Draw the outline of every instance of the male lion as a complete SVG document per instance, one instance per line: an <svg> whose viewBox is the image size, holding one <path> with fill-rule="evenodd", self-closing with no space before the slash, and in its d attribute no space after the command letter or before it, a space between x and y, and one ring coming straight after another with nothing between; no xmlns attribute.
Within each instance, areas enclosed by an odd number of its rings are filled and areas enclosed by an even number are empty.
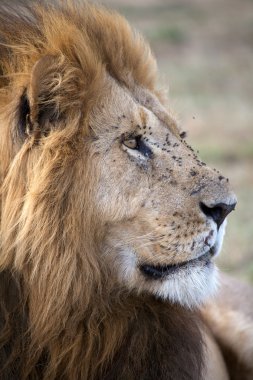
<svg viewBox="0 0 253 380"><path fill-rule="evenodd" d="M227 179L201 162L185 141L182 133L165 106L166 101L156 86L156 65L148 46L123 18L110 11L72 1L6 3L2 1L0 7L0 161L1 197L0 262L1 276L0 348L1 379L138 380L228 379L229 361L234 365L231 378L252 379L252 320L249 302L238 309L238 301L246 288L234 300L227 296L231 281L221 287L221 301L212 301L200 314L199 307L217 288L217 271L213 262L221 247L226 216L234 209L236 201Z"/></svg>

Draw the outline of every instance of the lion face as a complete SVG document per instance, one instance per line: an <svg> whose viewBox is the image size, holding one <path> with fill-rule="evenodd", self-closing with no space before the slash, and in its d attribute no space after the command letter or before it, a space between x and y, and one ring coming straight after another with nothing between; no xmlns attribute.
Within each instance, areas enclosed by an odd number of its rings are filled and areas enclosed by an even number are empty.
<svg viewBox="0 0 253 380"><path fill-rule="evenodd" d="M102 258L107 264L116 280L131 290L139 292L150 292L159 297L190 306L201 303L205 298L213 293L216 287L216 269L213 259L219 252L222 244L227 214L234 209L236 200L229 188L227 179L201 162L182 137L174 121L169 117L167 122L158 117L159 101L153 109L139 103L131 94L120 87L111 80L106 97L102 97L90 120L91 127L96 137L92 151L98 153L95 164L100 168L96 196L97 211L104 225L104 239L102 243Z"/></svg>

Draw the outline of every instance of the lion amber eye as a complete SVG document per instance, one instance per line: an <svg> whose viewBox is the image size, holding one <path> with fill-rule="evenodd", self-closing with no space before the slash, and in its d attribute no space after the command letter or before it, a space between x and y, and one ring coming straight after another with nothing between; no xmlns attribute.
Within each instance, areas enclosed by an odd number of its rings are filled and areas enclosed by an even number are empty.
<svg viewBox="0 0 253 380"><path fill-rule="evenodd" d="M134 138L128 139L123 141L123 143L127 148L132 149L137 149L138 147L138 142L136 137Z"/></svg>
<svg viewBox="0 0 253 380"><path fill-rule="evenodd" d="M152 158L153 154L152 150L146 145L142 139L142 137L141 135L133 137L133 136L123 139L122 144L128 148L132 150L137 151L145 157L148 158Z"/></svg>

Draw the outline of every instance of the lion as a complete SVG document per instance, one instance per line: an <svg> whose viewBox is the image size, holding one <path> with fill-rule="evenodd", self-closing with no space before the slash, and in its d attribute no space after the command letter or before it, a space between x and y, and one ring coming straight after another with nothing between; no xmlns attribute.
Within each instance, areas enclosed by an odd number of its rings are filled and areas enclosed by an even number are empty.
<svg viewBox="0 0 253 380"><path fill-rule="evenodd" d="M232 282L224 277L219 297L212 299L218 286L219 278L214 261L220 250L228 214L235 208L236 198L230 187L228 179L202 162L185 140L185 135L172 115L167 98L158 87L156 62L146 41L117 13L97 6L80 2L59 0L52 2L0 2L0 171L1 193L0 264L1 303L0 314L0 349L1 379L149 380L220 379L237 378L252 378L252 308L241 297L246 291L243 285L234 302L230 296Z"/></svg>

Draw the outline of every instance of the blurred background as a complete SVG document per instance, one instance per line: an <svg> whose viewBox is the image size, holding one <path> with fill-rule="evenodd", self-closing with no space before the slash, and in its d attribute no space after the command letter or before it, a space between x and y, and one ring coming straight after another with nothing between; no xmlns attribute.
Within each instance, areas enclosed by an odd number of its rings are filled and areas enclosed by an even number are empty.
<svg viewBox="0 0 253 380"><path fill-rule="evenodd" d="M146 36L157 59L160 73L159 79L161 86L168 88L171 105L181 125L188 133L188 139L192 146L200 152L200 157L210 166L215 167L229 178L238 198L237 210L230 216L222 253L218 259L220 268L226 272L247 280L253 282L253 0L105 0L99 2L119 11L139 30Z"/></svg>

